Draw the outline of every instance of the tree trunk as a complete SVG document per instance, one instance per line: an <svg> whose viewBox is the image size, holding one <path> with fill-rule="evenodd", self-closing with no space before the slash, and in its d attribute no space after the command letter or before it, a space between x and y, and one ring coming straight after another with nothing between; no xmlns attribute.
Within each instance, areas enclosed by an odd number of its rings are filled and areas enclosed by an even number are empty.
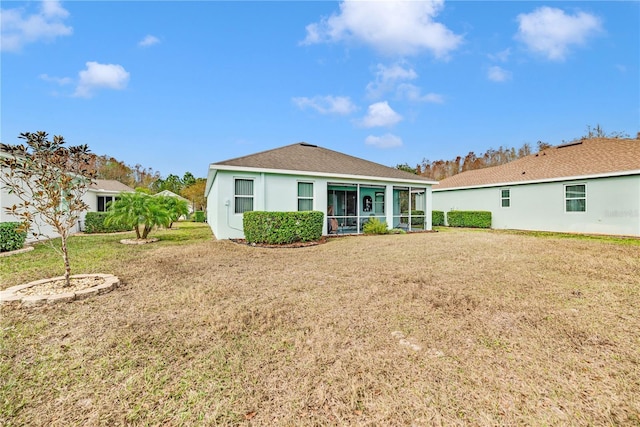
<svg viewBox="0 0 640 427"><path fill-rule="evenodd" d="M139 225L137 225L135 226L136 238L139 239L141 238L140 232Z"/></svg>
<svg viewBox="0 0 640 427"><path fill-rule="evenodd" d="M145 226L143 232L142 238L145 239L146 239L148 235L152 228L152 227L149 226L145 224Z"/></svg>
<svg viewBox="0 0 640 427"><path fill-rule="evenodd" d="M61 236L61 248L63 256L64 264L65 268L64 277L65 283L63 287L70 287L70 275L71 271L68 253L66 237L63 233Z"/></svg>

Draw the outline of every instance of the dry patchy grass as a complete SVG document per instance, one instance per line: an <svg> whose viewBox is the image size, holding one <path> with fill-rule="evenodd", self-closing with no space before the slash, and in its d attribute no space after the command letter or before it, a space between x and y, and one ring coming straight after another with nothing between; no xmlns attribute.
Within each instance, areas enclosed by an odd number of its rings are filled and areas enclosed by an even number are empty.
<svg viewBox="0 0 640 427"><path fill-rule="evenodd" d="M1 322L0 425L286 425L631 425L640 423L640 247L599 242L459 230L441 233L337 238L319 246L295 249L254 248L225 241L201 241L186 245L165 245L137 250L128 248L119 262L108 263L125 286L97 298L35 311L5 311Z"/></svg>

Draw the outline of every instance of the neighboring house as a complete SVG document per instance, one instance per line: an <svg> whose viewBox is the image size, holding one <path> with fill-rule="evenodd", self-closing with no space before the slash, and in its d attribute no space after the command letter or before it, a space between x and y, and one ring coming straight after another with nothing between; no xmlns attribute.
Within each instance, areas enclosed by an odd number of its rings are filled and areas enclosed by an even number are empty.
<svg viewBox="0 0 640 427"><path fill-rule="evenodd" d="M467 171L442 180L433 189L433 209L447 212L453 210L483 210L492 212L492 227L498 229L513 229L640 236L640 139L595 138L576 141L549 148L503 165L477 170Z"/></svg>
<svg viewBox="0 0 640 427"><path fill-rule="evenodd" d="M188 207L189 215L194 212L193 211L193 206L190 200L187 199L169 190L163 190L153 195L156 196L164 196L173 197L186 202Z"/></svg>
<svg viewBox="0 0 640 427"><path fill-rule="evenodd" d="M132 192L135 190L115 180L104 180L98 179L93 182L83 198L89 207L88 212L105 212L108 207L108 203L114 200L119 193L124 192ZM5 209L21 202L15 195L9 193L4 184L0 183L2 187L0 190L0 222L6 222L15 221L16 219L6 212ZM56 237L57 233L48 225L41 225L40 232L48 237ZM83 230L84 226L84 218L85 214L82 214L80 219L73 232L77 232ZM28 238L28 241L33 239Z"/></svg>
<svg viewBox="0 0 640 427"><path fill-rule="evenodd" d="M134 189L116 180L95 179L92 183L84 198L85 203L89 206L87 212L108 212L109 204L117 198L117 195L123 192L134 192ZM81 216L78 226L78 231L84 231L84 219L86 212Z"/></svg>
<svg viewBox="0 0 640 427"><path fill-rule="evenodd" d="M243 238L243 212L255 210L260 211L322 211L325 215L323 234L361 233L363 224L374 216L390 226L414 230L431 230L431 187L435 181L396 169L306 143L297 143L290 145L238 158L211 164L209 169L205 193L207 197L207 219L217 239Z"/></svg>

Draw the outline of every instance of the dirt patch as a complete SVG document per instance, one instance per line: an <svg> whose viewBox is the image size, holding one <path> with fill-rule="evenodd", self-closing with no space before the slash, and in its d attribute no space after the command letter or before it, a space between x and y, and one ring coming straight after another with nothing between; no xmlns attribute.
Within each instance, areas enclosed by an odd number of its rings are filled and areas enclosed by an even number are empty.
<svg viewBox="0 0 640 427"><path fill-rule="evenodd" d="M296 242L285 244L278 244L256 243L249 243L244 239L228 239L232 242L237 244L244 245L252 247L271 248L301 248L315 246L326 243L328 238L322 237L320 240L307 242Z"/></svg>
<svg viewBox="0 0 640 427"><path fill-rule="evenodd" d="M154 243L158 241L160 239L154 238L148 238L146 239L124 239L120 240L121 245L122 244L131 245L141 245L145 244Z"/></svg>

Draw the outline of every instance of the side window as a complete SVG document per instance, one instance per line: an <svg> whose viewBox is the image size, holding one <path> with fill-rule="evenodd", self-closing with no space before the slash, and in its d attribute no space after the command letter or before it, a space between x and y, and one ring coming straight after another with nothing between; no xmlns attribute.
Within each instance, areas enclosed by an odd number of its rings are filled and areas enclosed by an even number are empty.
<svg viewBox="0 0 640 427"><path fill-rule="evenodd" d="M111 201L112 202L118 199L111 196L97 196L97 212L107 212L109 209Z"/></svg>
<svg viewBox="0 0 640 427"><path fill-rule="evenodd" d="M586 184L580 184L576 185L565 185L565 212L586 212Z"/></svg>
<svg viewBox="0 0 640 427"><path fill-rule="evenodd" d="M510 189L501 189L501 206L504 207L510 207Z"/></svg>
<svg viewBox="0 0 640 427"><path fill-rule="evenodd" d="M253 210L254 192L254 181L250 179L235 179L234 203L235 207L235 213L238 214Z"/></svg>
<svg viewBox="0 0 640 427"><path fill-rule="evenodd" d="M298 211L309 211L313 210L313 183L302 182L298 182Z"/></svg>

